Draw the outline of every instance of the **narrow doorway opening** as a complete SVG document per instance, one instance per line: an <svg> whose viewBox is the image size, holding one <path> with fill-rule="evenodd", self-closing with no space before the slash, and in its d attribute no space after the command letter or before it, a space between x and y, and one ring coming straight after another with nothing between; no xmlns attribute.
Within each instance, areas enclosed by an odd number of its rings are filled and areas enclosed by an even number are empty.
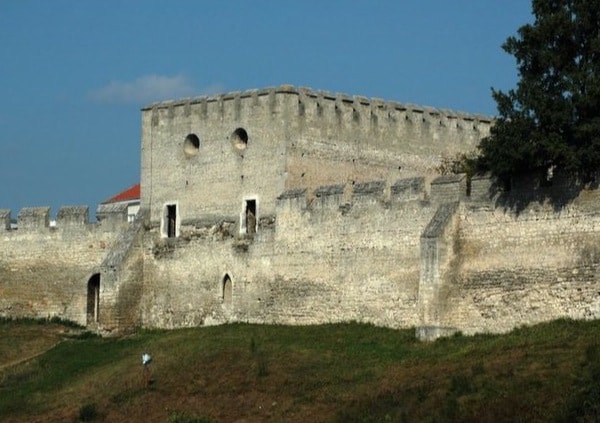
<svg viewBox="0 0 600 423"><path fill-rule="evenodd" d="M232 282L230 277L227 273L223 279L222 286L222 300L223 304L230 305L232 302Z"/></svg>
<svg viewBox="0 0 600 423"><path fill-rule="evenodd" d="M246 205L245 209L245 213L246 233L248 234L252 234L256 233L257 227L257 213L256 200L246 200L245 205Z"/></svg>
<svg viewBox="0 0 600 423"><path fill-rule="evenodd" d="M99 319L99 311L100 289L100 273L95 273L97 274L92 275L88 281L87 288L87 324L98 323Z"/></svg>
<svg viewBox="0 0 600 423"><path fill-rule="evenodd" d="M167 213L166 217L167 221L167 237L170 238L176 237L176 218L177 212L176 205L172 204L173 205L167 205L166 208Z"/></svg>

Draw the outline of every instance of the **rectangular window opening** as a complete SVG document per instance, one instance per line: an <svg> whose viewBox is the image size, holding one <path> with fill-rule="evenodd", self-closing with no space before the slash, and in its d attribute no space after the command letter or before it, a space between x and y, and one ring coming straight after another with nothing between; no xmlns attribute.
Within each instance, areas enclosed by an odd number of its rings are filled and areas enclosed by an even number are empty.
<svg viewBox="0 0 600 423"><path fill-rule="evenodd" d="M172 204L166 206L166 233L168 238L172 238L176 237L177 211L176 205Z"/></svg>
<svg viewBox="0 0 600 423"><path fill-rule="evenodd" d="M252 234L256 233L257 227L257 213L256 200L246 200L245 214L246 232L248 234Z"/></svg>

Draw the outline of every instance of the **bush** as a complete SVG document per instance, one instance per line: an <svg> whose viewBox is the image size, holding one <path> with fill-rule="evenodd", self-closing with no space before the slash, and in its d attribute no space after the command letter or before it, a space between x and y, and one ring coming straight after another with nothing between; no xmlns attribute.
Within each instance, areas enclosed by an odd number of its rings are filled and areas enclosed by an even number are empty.
<svg viewBox="0 0 600 423"><path fill-rule="evenodd" d="M83 422L93 421L98 415L97 409L95 404L87 404L80 407L79 412L79 420Z"/></svg>

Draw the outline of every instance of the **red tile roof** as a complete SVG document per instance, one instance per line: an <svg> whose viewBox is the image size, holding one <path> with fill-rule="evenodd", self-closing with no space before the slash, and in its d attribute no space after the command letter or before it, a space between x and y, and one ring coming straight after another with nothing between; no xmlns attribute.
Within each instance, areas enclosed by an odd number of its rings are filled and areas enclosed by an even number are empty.
<svg viewBox="0 0 600 423"><path fill-rule="evenodd" d="M102 204L113 203L125 201L140 200L140 185L139 183L121 192L107 200L103 201Z"/></svg>

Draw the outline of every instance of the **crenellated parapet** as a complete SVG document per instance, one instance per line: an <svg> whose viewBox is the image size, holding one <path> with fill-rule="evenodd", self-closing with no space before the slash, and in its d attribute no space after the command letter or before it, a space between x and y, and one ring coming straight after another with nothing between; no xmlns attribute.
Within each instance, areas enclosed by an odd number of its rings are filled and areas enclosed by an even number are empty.
<svg viewBox="0 0 600 423"><path fill-rule="evenodd" d="M393 181L398 179L418 176L433 177L442 156L469 152L475 149L481 139L489 134L494 119L486 116L384 100L283 85L274 87L154 103L142 109L142 141L141 184L144 195L141 200L141 207L150 211L150 219L155 222L161 219L165 204L177 203L182 220L191 219L200 214L222 214L235 207L237 198L251 192L262 192L261 209L273 214L276 197L287 189L305 187L316 203L331 200L332 193L324 191L320 199L312 196L318 187L343 183L346 197L349 191L347 183L381 180ZM217 191L230 192L231 196L214 196ZM385 198L390 196L390 187L386 186Z"/></svg>
<svg viewBox="0 0 600 423"><path fill-rule="evenodd" d="M95 228L103 225L110 230L117 230L117 226L126 222L126 218L122 214L112 213L107 213L101 223L94 222L90 222L89 217L89 207L86 205L77 205L75 206L63 206L59 208L55 220L51 218L51 208L47 206L37 207L25 207L20 210L17 215L15 224L13 220L12 210L8 209L0 209L0 231L11 232L38 232L62 230L73 230Z"/></svg>
<svg viewBox="0 0 600 423"><path fill-rule="evenodd" d="M276 115L282 112L291 104L289 117L297 119L320 119L330 122L347 123L369 127L398 123L439 127L457 131L470 131L488 133L493 118L482 115L423 106L355 95L351 96L343 93L335 93L303 87L298 88L290 85L283 85L278 87L272 87L159 102L148 105L142 111L152 111L154 118L158 118L158 111L167 110L173 118L177 113L189 116L194 112L207 119L230 117L234 120L243 120L244 114L251 113L258 115ZM294 99L291 103L282 99L290 97Z"/></svg>
<svg viewBox="0 0 600 423"><path fill-rule="evenodd" d="M599 191L595 185L555 173L555 169L500 183L489 175L438 175L441 158L473 151L494 123L491 117L285 85L274 87L156 103L142 109L141 171L139 190L129 189L97 206L95 222L90 222L88 206L64 206L54 216L49 207L24 207L15 218L7 208L0 211L0 316L58 316L106 333L140 326L169 328L233 322L284 324L316 324L355 321L400 328L416 327L420 338L431 339L460 330L466 333L492 332L557 317L594 318L600 316L599 299L600 236Z"/></svg>
<svg viewBox="0 0 600 423"><path fill-rule="evenodd" d="M400 205L404 203L417 201L426 206L434 204L454 203L468 199L465 175L449 175L436 178L431 182L429 190L426 189L425 178L420 177L400 179L391 184L383 180L378 180L345 185L341 184L328 185L317 187L311 194L305 189L290 189L281 194L278 198L278 208L288 210L333 210L338 209L342 211L358 205L380 205L386 207L390 205Z"/></svg>
<svg viewBox="0 0 600 423"><path fill-rule="evenodd" d="M0 209L0 293L0 316L41 318L58 317L84 325L94 322L94 307L90 308L95 302L97 311L101 285L104 293L107 287L100 275L102 261L116 246L116 242L125 231L125 226L107 225L89 221L89 206L61 206L54 216L50 207L25 207L20 210L15 219L9 209ZM106 306L101 318L109 315Z"/></svg>

